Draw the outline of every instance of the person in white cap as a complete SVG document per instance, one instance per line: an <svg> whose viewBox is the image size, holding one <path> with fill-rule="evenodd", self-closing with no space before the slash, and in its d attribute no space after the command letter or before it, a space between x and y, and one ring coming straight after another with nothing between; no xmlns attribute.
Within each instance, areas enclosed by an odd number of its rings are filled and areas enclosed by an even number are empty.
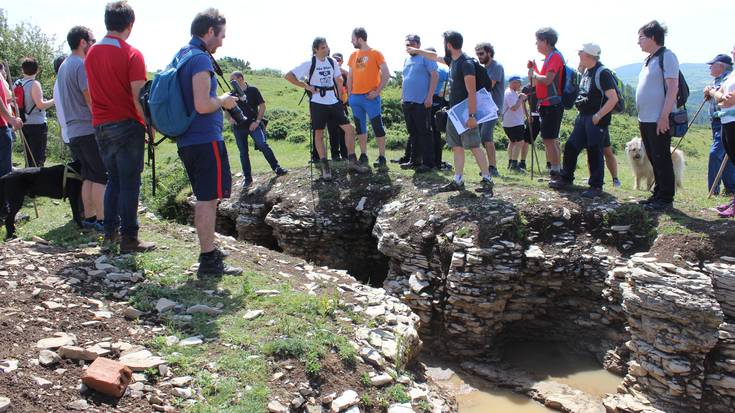
<svg viewBox="0 0 735 413"><path fill-rule="evenodd" d="M612 116L612 111L617 103L618 99L614 78L611 72L599 62L601 50L597 44L591 43L585 43L579 51L580 63L584 70L580 83L580 92L575 104L579 113L575 121L573 130L564 148L563 167L561 174L549 183L550 187L560 189L570 188L573 182L579 153L586 148L587 152L590 177L588 181L590 188L582 193L582 197L593 198L601 196L604 179L604 158L603 154L604 142Z"/></svg>

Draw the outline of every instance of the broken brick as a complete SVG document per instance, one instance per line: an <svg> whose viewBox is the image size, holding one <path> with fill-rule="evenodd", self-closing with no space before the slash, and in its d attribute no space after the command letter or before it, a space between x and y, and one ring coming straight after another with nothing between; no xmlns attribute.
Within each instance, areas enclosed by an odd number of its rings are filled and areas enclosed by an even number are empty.
<svg viewBox="0 0 735 413"><path fill-rule="evenodd" d="M120 397L124 394L126 389L132 378L132 372L128 367L121 363L104 357L98 357L90 366L86 371L82 378L82 382L90 388L104 394L115 397Z"/></svg>

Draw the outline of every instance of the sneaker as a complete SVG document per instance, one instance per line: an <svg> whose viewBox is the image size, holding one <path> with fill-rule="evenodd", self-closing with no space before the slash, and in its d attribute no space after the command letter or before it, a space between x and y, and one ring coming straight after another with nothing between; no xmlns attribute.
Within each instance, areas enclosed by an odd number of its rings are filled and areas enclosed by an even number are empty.
<svg viewBox="0 0 735 413"><path fill-rule="evenodd" d="M592 187L580 193L582 194L580 195L585 198L592 199L599 197L603 194L602 188L598 188Z"/></svg>
<svg viewBox="0 0 735 413"><path fill-rule="evenodd" d="M442 162L440 168L440 170L452 171L453 167L450 163L446 162Z"/></svg>
<svg viewBox="0 0 735 413"><path fill-rule="evenodd" d="M251 178L246 178L243 182L243 191L244 191L248 189L252 186L253 182L253 179Z"/></svg>
<svg viewBox="0 0 735 413"><path fill-rule="evenodd" d="M369 163L369 161L367 155L363 153L363 154L360 155L359 160L360 164L367 166Z"/></svg>
<svg viewBox="0 0 735 413"><path fill-rule="evenodd" d="M406 163L402 163L399 165L401 169L407 170L410 169L415 169L420 165L413 162L404 162Z"/></svg>
<svg viewBox="0 0 735 413"><path fill-rule="evenodd" d="M489 195L489 196L493 196L493 193L494 183L491 179L483 178L480 183L479 187L475 189L476 192L481 193L485 193Z"/></svg>
<svg viewBox="0 0 735 413"><path fill-rule="evenodd" d="M731 218L735 217L735 205L731 205L730 207L718 213L719 217L724 218Z"/></svg>
<svg viewBox="0 0 735 413"><path fill-rule="evenodd" d="M359 162L355 159L351 160L348 160L348 171L353 172L360 174L364 174L370 172L370 171L369 167L365 166Z"/></svg>
<svg viewBox="0 0 735 413"><path fill-rule="evenodd" d="M338 155L339 156L333 156L331 160L333 161L331 162L342 162L343 160L343 158L342 157Z"/></svg>
<svg viewBox="0 0 735 413"><path fill-rule="evenodd" d="M404 156L398 159L391 159L390 163L396 163L401 164L405 163L410 162L410 158Z"/></svg>
<svg viewBox="0 0 735 413"><path fill-rule="evenodd" d="M387 161L385 157L383 156L379 156L376 162L374 162L373 166L380 169L388 169Z"/></svg>
<svg viewBox="0 0 735 413"><path fill-rule="evenodd" d="M138 237L127 236L123 235L120 242L120 253L124 253L147 252L156 249L156 244L152 242L141 241Z"/></svg>
<svg viewBox="0 0 735 413"><path fill-rule="evenodd" d="M558 176L549 181L549 182L548 186L553 189L561 190L568 189L572 186L572 182L569 181L565 179L560 176Z"/></svg>
<svg viewBox="0 0 735 413"><path fill-rule="evenodd" d="M97 224L97 220L92 221L85 219L83 220L82 221L82 228L85 229L95 229L95 225Z"/></svg>
<svg viewBox="0 0 735 413"><path fill-rule="evenodd" d="M433 170L433 168L423 164L418 166L415 169L415 173L419 173L420 174L429 172Z"/></svg>
<svg viewBox="0 0 735 413"><path fill-rule="evenodd" d="M518 164L518 169L519 169L525 172L527 169L525 161L520 161Z"/></svg>
<svg viewBox="0 0 735 413"><path fill-rule="evenodd" d="M275 172L276 176L282 176L288 174L289 171L286 169L279 166L279 167L276 168L274 172Z"/></svg>
<svg viewBox="0 0 735 413"><path fill-rule="evenodd" d="M613 178L613 183L614 187L619 188L622 186L621 181L617 178Z"/></svg>
<svg viewBox="0 0 735 413"><path fill-rule="evenodd" d="M735 205L735 198L726 203L718 206L716 208L718 212L722 212L728 209L734 205Z"/></svg>
<svg viewBox="0 0 735 413"><path fill-rule="evenodd" d="M458 184L456 181L452 180L451 182L443 186L438 189L438 192L446 192L461 191L465 190L464 181Z"/></svg>
<svg viewBox="0 0 735 413"><path fill-rule="evenodd" d="M498 177L500 176L499 172L496 167L496 166L492 165L494 166L489 166L489 172L492 177Z"/></svg>
<svg viewBox="0 0 735 413"><path fill-rule="evenodd" d="M673 207L673 203L660 200L655 200L651 202L646 204L645 204L644 208L647 210L652 211L665 211L670 209Z"/></svg>

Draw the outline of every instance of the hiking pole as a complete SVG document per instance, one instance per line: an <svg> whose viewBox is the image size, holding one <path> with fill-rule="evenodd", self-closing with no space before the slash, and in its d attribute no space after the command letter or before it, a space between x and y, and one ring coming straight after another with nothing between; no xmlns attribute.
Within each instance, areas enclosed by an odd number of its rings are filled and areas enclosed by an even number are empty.
<svg viewBox="0 0 735 413"><path fill-rule="evenodd" d="M529 136L531 141L533 141L533 134L531 117L529 115L529 110L526 105L527 102L530 108L530 102L526 101L523 105L524 114L527 120L529 127ZM532 151L531 154L531 179L533 182L534 176L534 158L533 143L530 143Z"/></svg>
<svg viewBox="0 0 735 413"><path fill-rule="evenodd" d="M729 158L727 154L725 154L717 175L709 191L708 198L708 199L712 197L713 194L715 189L719 184L725 169L729 160Z"/></svg>
<svg viewBox="0 0 735 413"><path fill-rule="evenodd" d="M687 131L691 128L702 109L707 100L704 100L696 112L694 116L691 120L687 127ZM683 140L684 136L682 136L674 147L671 152L673 154L678 147L679 147Z"/></svg>

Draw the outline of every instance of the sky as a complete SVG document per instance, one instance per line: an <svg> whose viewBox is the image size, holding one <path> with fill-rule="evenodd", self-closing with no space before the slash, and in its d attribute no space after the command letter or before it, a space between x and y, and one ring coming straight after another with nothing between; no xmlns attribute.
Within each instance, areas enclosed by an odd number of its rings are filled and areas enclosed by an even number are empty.
<svg viewBox="0 0 735 413"><path fill-rule="evenodd" d="M440 1L432 0L406 1L395 0L345 1L325 4L286 0L235 1L229 0L213 1L129 0L136 13L136 22L128 42L143 52L149 72L164 68L179 48L188 42L190 23L196 13L207 7L217 7L227 18L226 38L216 57L231 56L250 61L253 68L275 68L286 72L311 57L311 41L317 36L326 37L332 52L342 52L347 57L354 49L350 42L351 30L360 25L368 31L368 45L384 53L390 71L401 70L405 57L405 36L413 32L421 37L423 47L433 46L442 50L442 32L455 29L464 35L465 52L472 53L477 42L490 42L495 48L497 61L505 67L506 76L525 73L528 59L540 61L543 57L536 51L534 33L539 27L550 26L559 32L558 48L574 68L578 62L577 52L585 42L597 42L602 50L601 61L612 68L642 61L645 56L637 45L637 30L654 18L670 27L665 44L676 53L681 63L704 63L720 53L730 53L735 43L735 29L721 16L735 16L735 2L722 0L710 0L703 4L653 0L585 0L482 2L459 0ZM44 32L52 35L67 54L66 34L73 25L83 25L91 28L98 40L104 36L104 8L106 0L33 0L30 8L26 2L8 1L2 6L11 25L23 21L40 26Z"/></svg>

